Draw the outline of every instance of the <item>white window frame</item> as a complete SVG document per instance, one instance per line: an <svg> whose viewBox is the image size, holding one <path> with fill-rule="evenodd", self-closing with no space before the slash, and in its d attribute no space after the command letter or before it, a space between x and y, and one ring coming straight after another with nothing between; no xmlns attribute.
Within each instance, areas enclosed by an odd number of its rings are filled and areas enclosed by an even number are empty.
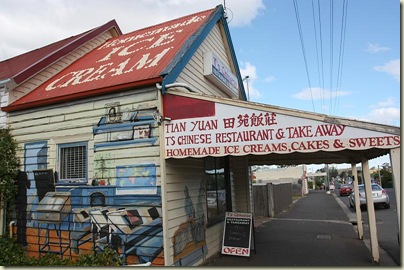
<svg viewBox="0 0 404 270"><path fill-rule="evenodd" d="M74 142L76 143L71 143L59 144L58 147L58 174L59 182L66 182L70 183L72 182L77 183L84 182L82 183L87 183L88 175L88 157L89 159L88 150L88 143L86 142ZM84 168L78 168L82 171L79 171L79 175L76 177L71 177L71 175L65 175L65 173L62 169L62 162L64 162L64 159L62 151L65 149L82 148L83 146L85 150L84 157L84 161L80 162L80 164L76 164L70 165L74 167L75 166L84 166Z"/></svg>

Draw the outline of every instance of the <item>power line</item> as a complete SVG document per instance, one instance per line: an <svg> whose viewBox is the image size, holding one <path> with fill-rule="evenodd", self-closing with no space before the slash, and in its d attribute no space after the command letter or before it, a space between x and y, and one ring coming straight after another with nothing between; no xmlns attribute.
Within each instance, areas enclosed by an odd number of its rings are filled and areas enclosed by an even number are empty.
<svg viewBox="0 0 404 270"><path fill-rule="evenodd" d="M343 59L344 53L345 43L346 29L348 2L349 1L345 0L343 2L343 7L341 25L340 45L339 58L338 70L337 77L337 88L336 86L337 91L340 90L342 78ZM335 101L336 102L335 107L335 114L339 104L339 95L337 95Z"/></svg>
<svg viewBox="0 0 404 270"><path fill-rule="evenodd" d="M316 54L317 66L318 80L318 84L321 85L320 67L319 62L319 52L318 48L317 31L316 22L314 6L314 0L312 0L312 6L313 24L315 36ZM321 88L321 99L323 102L324 98L323 95L323 91Z"/></svg>
<svg viewBox="0 0 404 270"><path fill-rule="evenodd" d="M329 68L329 95L330 103L329 108L329 114L336 113L339 102L339 95L342 79L342 73L346 32L347 4L347 0L343 0L340 37L339 44L339 53L336 52L337 46L334 46L334 32L336 28L336 24L337 20L335 20L336 10L334 4L334 0L329 0L329 7ZM320 0L317 0L318 22L318 31L316 22L317 18L315 8L314 0L312 0L312 13L316 53L317 71L321 91L320 92L323 112L325 108L325 88L324 84L325 78L324 74L323 37L322 21ZM313 93L308 65L308 57L305 46L302 25L298 5L296 0L293 0L295 13L303 55L307 78L309 85L313 110L315 112ZM338 66L334 66L334 55L338 57ZM338 74L334 74L336 70Z"/></svg>
<svg viewBox="0 0 404 270"><path fill-rule="evenodd" d="M321 57L321 61L322 67L321 65L322 75L322 85L321 83L322 102L323 108L325 107L324 90L325 83L324 82L324 67L323 50L323 43L322 34L321 19L321 15L320 0L318 0L318 11L319 25L320 39Z"/></svg>
<svg viewBox="0 0 404 270"><path fill-rule="evenodd" d="M299 33L301 44L303 54L304 58L304 61L306 69L306 73L308 81L311 97L312 102L313 110L315 113L315 109L313 97L312 90L309 73L308 69L306 53L303 39L303 35L301 27L300 18L298 8L296 1L297 0L294 0L294 2L295 14L298 26Z"/></svg>
<svg viewBox="0 0 404 270"><path fill-rule="evenodd" d="M333 92L333 31L334 27L333 22L334 11L333 6L333 0L330 0L330 113L332 112L332 108Z"/></svg>

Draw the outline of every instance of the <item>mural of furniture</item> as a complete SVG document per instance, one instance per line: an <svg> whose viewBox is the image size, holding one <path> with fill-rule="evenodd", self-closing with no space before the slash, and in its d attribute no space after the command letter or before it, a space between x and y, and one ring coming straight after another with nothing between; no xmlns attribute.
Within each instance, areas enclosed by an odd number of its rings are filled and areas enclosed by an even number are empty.
<svg viewBox="0 0 404 270"><path fill-rule="evenodd" d="M82 208L96 206L102 206L113 205L114 203L115 189L117 188L114 186L100 186L78 185L66 185L58 184L56 187L56 191L64 192L68 191L72 193L72 205L76 206L73 208Z"/></svg>
<svg viewBox="0 0 404 270"><path fill-rule="evenodd" d="M107 217L107 213L117 210L114 208L104 207L93 210L89 210L89 214L91 221L92 232L93 242L93 247L94 253L96 253L104 250L106 246L110 245L110 237L111 231L109 221Z"/></svg>
<svg viewBox="0 0 404 270"><path fill-rule="evenodd" d="M105 194L99 191L95 191L90 194L90 205L91 207L96 206L106 206L106 198Z"/></svg>
<svg viewBox="0 0 404 270"><path fill-rule="evenodd" d="M62 257L63 255L70 246L70 234L69 221L68 223L67 234L68 232L67 240L63 241L62 236L62 232L61 227L63 220L70 216L69 215L71 210L70 197L70 192L47 192L44 197L39 203L37 210L38 231L38 235L39 257L41 252L54 253L58 254ZM57 237L57 242L52 241L50 235L50 230L52 229L52 225L56 233ZM44 242L41 247L41 233L42 229L46 229L45 235ZM55 247L57 248L50 248Z"/></svg>
<svg viewBox="0 0 404 270"><path fill-rule="evenodd" d="M32 171L33 173L35 184L37 190L38 200L40 201L45 197L48 192L54 192L55 190L55 186L54 173L52 169L43 169L41 170L34 170Z"/></svg>
<svg viewBox="0 0 404 270"><path fill-rule="evenodd" d="M92 207L88 208L76 208L72 209L73 219L73 230L71 233L71 247L72 251L78 254L78 247L83 244L91 240L92 240L91 219L90 215L90 211L99 209L99 207Z"/></svg>
<svg viewBox="0 0 404 270"><path fill-rule="evenodd" d="M163 250L162 220L156 208L140 207L138 208L133 208L123 209L108 213L107 216L110 223L113 234L117 235L121 240L122 257L126 260L127 256L133 253L138 256L140 263L145 263L152 260L154 258Z"/></svg>
<svg viewBox="0 0 404 270"><path fill-rule="evenodd" d="M142 241L140 241L134 245L135 253L138 258L140 263L145 263L150 262L160 254L163 249L163 234L162 227L157 234L153 235L150 235L150 237L146 238Z"/></svg>
<svg viewBox="0 0 404 270"><path fill-rule="evenodd" d="M83 186L81 187L80 187L82 194L82 204L84 207L87 206L93 207L94 206L102 206L113 205L113 200L115 187L109 186Z"/></svg>

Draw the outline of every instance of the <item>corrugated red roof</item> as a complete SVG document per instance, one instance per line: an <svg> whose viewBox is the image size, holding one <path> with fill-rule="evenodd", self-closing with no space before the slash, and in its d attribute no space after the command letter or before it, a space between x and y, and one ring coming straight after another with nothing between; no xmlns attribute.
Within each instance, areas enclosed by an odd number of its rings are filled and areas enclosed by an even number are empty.
<svg viewBox="0 0 404 270"><path fill-rule="evenodd" d="M122 34L120 29L115 20L113 20L103 25L77 35L67 38L37 49L0 62L0 80L13 79L17 85L19 84L37 73L60 58L93 38L97 35L110 29L115 28L118 34Z"/></svg>
<svg viewBox="0 0 404 270"><path fill-rule="evenodd" d="M33 64L44 58L46 56L53 52L57 49L71 42L71 41L84 34L84 33L79 35L70 37L51 44L43 47L17 56L4 61L0 62L0 81L8 78L12 78L26 69Z"/></svg>
<svg viewBox="0 0 404 270"><path fill-rule="evenodd" d="M97 95L120 89L142 85L153 84L162 80L162 73L174 58L179 59L177 53L182 51L183 46L188 46L186 42L206 21L212 13L213 9L186 16L150 27L139 30L111 39L99 47L88 53L39 87L2 110L9 111L29 107L49 104Z"/></svg>

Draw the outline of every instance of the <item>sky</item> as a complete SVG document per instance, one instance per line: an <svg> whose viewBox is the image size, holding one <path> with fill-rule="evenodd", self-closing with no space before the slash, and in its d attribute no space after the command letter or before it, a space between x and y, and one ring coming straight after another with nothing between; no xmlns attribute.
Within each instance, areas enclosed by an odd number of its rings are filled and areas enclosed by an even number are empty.
<svg viewBox="0 0 404 270"><path fill-rule="evenodd" d="M1 61L83 32L115 19L124 34L152 25L215 7L220 4L225 4L231 37L242 77L246 78L244 84L250 101L306 111L319 113L389 125L400 126L400 0L340 0L336 1L314 0L174 0L68 0L1 0L0 17L0 28L2 35L0 42L0 61ZM388 155L369 161L369 167L390 163Z"/></svg>

